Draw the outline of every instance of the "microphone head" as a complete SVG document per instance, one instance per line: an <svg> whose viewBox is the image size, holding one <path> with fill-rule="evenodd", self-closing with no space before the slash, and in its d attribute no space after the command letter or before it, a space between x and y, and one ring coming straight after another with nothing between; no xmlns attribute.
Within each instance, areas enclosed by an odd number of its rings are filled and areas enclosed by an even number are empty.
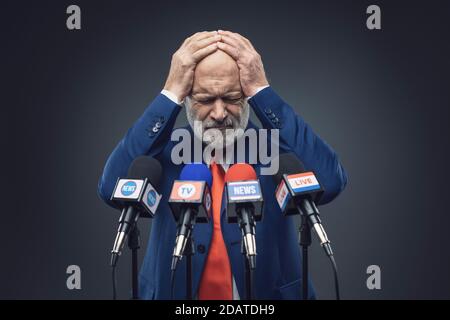
<svg viewBox="0 0 450 320"><path fill-rule="evenodd" d="M210 171L206 165L202 163L194 163L190 164L186 164L182 170L180 174L180 180L202 181L206 182L209 188L213 187L212 186L212 176Z"/></svg>
<svg viewBox="0 0 450 320"><path fill-rule="evenodd" d="M228 170L225 176L225 182L241 181L252 180L257 180L257 176L255 171L253 167L251 165L244 163L239 163L231 166Z"/></svg>
<svg viewBox="0 0 450 320"><path fill-rule="evenodd" d="M238 223L239 221L238 212L244 207L250 210L255 221L261 221L263 210L263 196L260 184L255 171L251 165L244 163L239 163L231 166L227 171L225 176L227 201L227 219L229 223Z"/></svg>
<svg viewBox="0 0 450 320"><path fill-rule="evenodd" d="M159 186L162 174L162 169L161 165L158 160L154 159L153 157L147 156L140 156L133 160L133 161L129 168L127 178L132 179L143 179L147 178L151 184L155 187Z"/></svg>
<svg viewBox="0 0 450 320"><path fill-rule="evenodd" d="M306 172L303 164L295 154L291 153L284 153L279 156L279 169L277 173L273 177L275 184L278 185L282 179L284 173L285 174L289 175L292 174Z"/></svg>

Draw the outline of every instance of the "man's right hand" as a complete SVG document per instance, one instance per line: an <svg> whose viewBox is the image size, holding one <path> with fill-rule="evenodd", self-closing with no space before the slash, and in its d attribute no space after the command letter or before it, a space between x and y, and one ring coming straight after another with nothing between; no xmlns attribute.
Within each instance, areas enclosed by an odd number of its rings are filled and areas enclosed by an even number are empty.
<svg viewBox="0 0 450 320"><path fill-rule="evenodd" d="M186 39L178 50L173 54L169 74L165 84L164 89L169 91L177 96L178 101L183 101L185 97L189 94L192 88L195 68L198 62L218 49L218 43L221 39L221 37L217 31L207 32L206 31L197 33Z"/></svg>

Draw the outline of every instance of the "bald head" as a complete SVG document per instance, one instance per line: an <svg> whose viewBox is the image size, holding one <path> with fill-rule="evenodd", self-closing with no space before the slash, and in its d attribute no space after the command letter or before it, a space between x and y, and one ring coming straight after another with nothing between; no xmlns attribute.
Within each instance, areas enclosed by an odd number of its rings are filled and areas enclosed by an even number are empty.
<svg viewBox="0 0 450 320"><path fill-rule="evenodd" d="M218 49L216 52L206 57L201 61L198 64L195 70L192 94L194 98L199 95L208 95L221 96L231 92L242 92L239 79L239 70L235 60L226 53Z"/></svg>

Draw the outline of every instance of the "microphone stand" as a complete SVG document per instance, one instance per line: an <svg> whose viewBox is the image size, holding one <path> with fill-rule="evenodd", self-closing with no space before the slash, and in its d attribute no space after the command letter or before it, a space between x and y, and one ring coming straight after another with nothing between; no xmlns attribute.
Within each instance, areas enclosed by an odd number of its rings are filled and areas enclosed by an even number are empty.
<svg viewBox="0 0 450 320"><path fill-rule="evenodd" d="M184 255L186 258L186 296L187 300L193 300L192 293L192 257L195 253L195 249L193 240L192 235L187 239L186 244L186 246L184 251Z"/></svg>
<svg viewBox="0 0 450 320"><path fill-rule="evenodd" d="M128 246L132 253L132 300L137 300L139 299L138 288L138 250L140 247L140 232L136 224L131 231L128 240Z"/></svg>
<svg viewBox="0 0 450 320"><path fill-rule="evenodd" d="M308 221L307 215L302 211L300 206L297 205L297 209L301 212L301 224L299 230L299 243L302 249L302 300L308 300L308 249L311 244L311 232Z"/></svg>

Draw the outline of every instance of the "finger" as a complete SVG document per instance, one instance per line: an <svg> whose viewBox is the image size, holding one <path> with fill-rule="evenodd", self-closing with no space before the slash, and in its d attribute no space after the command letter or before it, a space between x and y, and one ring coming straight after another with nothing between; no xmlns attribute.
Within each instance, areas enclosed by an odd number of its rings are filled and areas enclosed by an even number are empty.
<svg viewBox="0 0 450 320"><path fill-rule="evenodd" d="M239 42L227 35L221 35L222 40L221 40L222 42L232 46L239 49L246 49L246 48L243 44Z"/></svg>
<svg viewBox="0 0 450 320"><path fill-rule="evenodd" d="M220 42L222 37L219 35L213 35L215 36L208 37L202 40L199 40L191 43L190 47L191 47L192 52L195 52L214 43L215 42Z"/></svg>
<svg viewBox="0 0 450 320"><path fill-rule="evenodd" d="M235 33L228 31L219 30L219 34L225 36L226 36L232 39L241 46L248 49L253 49L253 48L250 42L244 37L237 33Z"/></svg>
<svg viewBox="0 0 450 320"><path fill-rule="evenodd" d="M216 31L202 31L204 32L200 32L196 33L190 37L188 38L190 43L197 41L202 40L209 37L217 35L219 33Z"/></svg>
<svg viewBox="0 0 450 320"><path fill-rule="evenodd" d="M254 49L252 43L244 36L238 33L229 32L231 33L231 36L234 36L241 39L243 41L251 48Z"/></svg>
<svg viewBox="0 0 450 320"><path fill-rule="evenodd" d="M239 35L242 39L249 47L250 48L256 51L253 46L251 42L245 37L241 35Z"/></svg>
<svg viewBox="0 0 450 320"><path fill-rule="evenodd" d="M181 47L183 47L187 45L189 43L190 43L193 38L198 37L207 33L207 31L202 31L204 32L198 32L194 34L193 34L185 39L182 44Z"/></svg>
<svg viewBox="0 0 450 320"><path fill-rule="evenodd" d="M214 52L218 49L218 44L219 43L215 42L214 43L197 51L193 54L193 58L195 62L196 63L200 61L207 56Z"/></svg>
<svg viewBox="0 0 450 320"><path fill-rule="evenodd" d="M222 39L223 39L227 36L234 40L235 41L241 43L245 49L257 54L258 56L258 53L250 41L251 40L249 40L243 36L237 33L234 33L229 31L225 31L219 30L219 34L222 35ZM243 44L244 42L245 44L244 46Z"/></svg>
<svg viewBox="0 0 450 320"><path fill-rule="evenodd" d="M231 56L233 59L237 61L239 58L240 53L238 48L235 47L227 43L222 42L218 42L218 48Z"/></svg>
<svg viewBox="0 0 450 320"><path fill-rule="evenodd" d="M185 46L186 46L186 45L190 39L190 37L189 37L185 39L184 40L180 47L181 48Z"/></svg>
<svg viewBox="0 0 450 320"><path fill-rule="evenodd" d="M203 41L201 40L207 39L216 35L217 35L217 31L215 31L209 32L205 31L203 32L199 32L186 39L185 43L183 43L182 48L188 48L192 47L192 45L198 41ZM194 52L200 48L193 48L189 51Z"/></svg>

